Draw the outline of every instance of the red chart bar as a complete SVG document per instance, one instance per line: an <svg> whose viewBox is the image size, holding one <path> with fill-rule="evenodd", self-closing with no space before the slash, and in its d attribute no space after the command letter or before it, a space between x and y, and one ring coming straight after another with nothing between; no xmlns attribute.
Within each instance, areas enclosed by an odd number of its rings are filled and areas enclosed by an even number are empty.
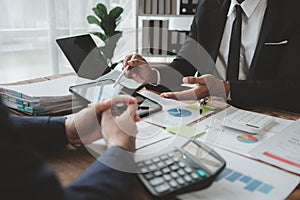
<svg viewBox="0 0 300 200"><path fill-rule="evenodd" d="M267 156L274 159L285 163L296 167L300 168L300 164L293 162L277 156L272 154L268 152L264 152L263 155Z"/></svg>

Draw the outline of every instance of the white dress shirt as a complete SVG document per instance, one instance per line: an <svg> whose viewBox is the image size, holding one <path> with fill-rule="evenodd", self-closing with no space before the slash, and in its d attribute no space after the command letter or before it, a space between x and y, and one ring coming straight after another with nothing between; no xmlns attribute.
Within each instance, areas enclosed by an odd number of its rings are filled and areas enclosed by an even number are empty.
<svg viewBox="0 0 300 200"><path fill-rule="evenodd" d="M239 80L245 80L247 77L248 71L252 62L252 61L259 37L260 31L264 16L267 5L267 0L245 0L241 5L235 0L231 0L231 4L228 11L226 24L224 29L223 36L222 40L220 45L219 52L216 62L216 67L221 79L226 80L226 70L228 61L228 57L230 44L230 40L233 23L236 17L235 6L240 5L243 11L242 16L242 27L241 44L240 57L239 76Z"/></svg>

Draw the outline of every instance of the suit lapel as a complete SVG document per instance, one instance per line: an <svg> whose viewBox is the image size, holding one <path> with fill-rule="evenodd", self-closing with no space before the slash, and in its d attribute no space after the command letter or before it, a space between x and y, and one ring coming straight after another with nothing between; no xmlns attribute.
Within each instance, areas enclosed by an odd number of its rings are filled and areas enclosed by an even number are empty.
<svg viewBox="0 0 300 200"><path fill-rule="evenodd" d="M219 4L213 12L212 15L212 22L214 22L217 24L212 28L211 32L213 36L211 41L212 53L212 58L216 61L218 55L220 44L222 39L223 33L225 26L227 18L227 15L230 4L230 0L217 0L217 1Z"/></svg>
<svg viewBox="0 0 300 200"><path fill-rule="evenodd" d="M280 6L279 5L279 1L275 0L268 0L268 4L266 10L263 21L260 34L256 48L251 65L249 70L248 79L253 79L253 73L257 64L262 47L263 47L267 37L269 33L270 33L273 26L277 21L277 19L279 16L279 11Z"/></svg>

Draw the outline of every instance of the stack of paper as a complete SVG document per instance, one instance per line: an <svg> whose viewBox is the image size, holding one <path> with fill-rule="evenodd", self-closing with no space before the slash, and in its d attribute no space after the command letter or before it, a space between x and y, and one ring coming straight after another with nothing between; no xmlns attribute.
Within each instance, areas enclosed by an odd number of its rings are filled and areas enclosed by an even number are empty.
<svg viewBox="0 0 300 200"><path fill-rule="evenodd" d="M69 86L89 82L90 80L77 77L78 76L67 76L59 78L40 82L18 85L0 86L0 93L2 101L7 107L23 112L30 115L45 115L64 112L65 111L70 111L72 108L72 95L69 91Z"/></svg>

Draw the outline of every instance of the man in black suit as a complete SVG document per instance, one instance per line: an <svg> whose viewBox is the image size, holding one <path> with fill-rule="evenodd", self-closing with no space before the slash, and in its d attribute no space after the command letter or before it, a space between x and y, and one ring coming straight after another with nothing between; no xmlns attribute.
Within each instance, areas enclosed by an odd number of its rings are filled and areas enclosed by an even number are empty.
<svg viewBox="0 0 300 200"><path fill-rule="evenodd" d="M127 111L116 118L111 114L111 110L112 100L101 102L92 107L87 108L67 118L65 117L9 117L6 109L0 101L0 122L1 138L0 153L2 161L0 167L1 186L0 194L2 199L51 200L70 199L74 200L79 199L132 199L133 186L132 181L135 174L114 169L114 167L123 166L125 171L127 168L134 167L133 156L129 153L134 151L135 145L135 141L133 135L137 133L137 129L135 123L139 119L136 115L137 104L134 98L122 96L112 98L114 102L118 102L129 103ZM37 152L41 149L58 147L62 147L67 144L78 144L95 140L103 136L107 141L108 147L105 153L86 170L81 175L78 179L65 189L62 188L57 179L50 169L44 164ZM125 133L123 130L130 131ZM126 127L122 126L126 123Z"/></svg>
<svg viewBox="0 0 300 200"><path fill-rule="evenodd" d="M138 56L133 61L129 55L123 65L142 66L137 68L133 67L127 71L127 76L156 84L159 83L172 89L181 83L182 77L193 76L198 70L200 77L185 78L184 82L198 84L196 88L181 92L164 93L163 96L171 98L188 99L197 97L199 99L209 95L218 95L231 100L231 103L237 106L266 106L300 113L300 94L298 90L300 86L300 61L299 57L300 47L300 2L295 0L199 0L188 39L182 47L179 54L169 66L151 70L144 59Z"/></svg>

